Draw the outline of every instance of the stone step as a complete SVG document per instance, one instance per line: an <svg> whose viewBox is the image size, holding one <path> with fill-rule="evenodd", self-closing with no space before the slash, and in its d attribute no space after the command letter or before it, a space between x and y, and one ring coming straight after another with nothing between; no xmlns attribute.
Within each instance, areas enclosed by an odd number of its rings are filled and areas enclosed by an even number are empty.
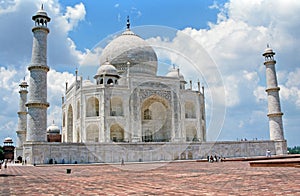
<svg viewBox="0 0 300 196"><path fill-rule="evenodd" d="M296 166L300 165L300 158L292 158L290 159L276 159L270 160L254 161L250 161L249 163L251 167L298 167Z"/></svg>

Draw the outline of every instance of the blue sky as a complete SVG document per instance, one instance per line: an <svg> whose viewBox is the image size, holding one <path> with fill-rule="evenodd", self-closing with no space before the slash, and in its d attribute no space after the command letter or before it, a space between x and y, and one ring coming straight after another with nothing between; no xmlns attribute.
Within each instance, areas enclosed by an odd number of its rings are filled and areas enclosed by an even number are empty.
<svg viewBox="0 0 300 196"><path fill-rule="evenodd" d="M214 89L218 89L216 85L210 83L210 77L219 76L214 72L209 72L205 66L199 65L199 76L207 91L207 115L210 120L214 118L212 112L216 106L221 105L226 109L224 116L224 122L218 140L235 140L243 138L251 139L255 138L262 139L269 139L265 85L265 70L262 54L268 42L276 53L278 81L281 89L280 93L285 135L289 146L300 145L299 121L300 117L300 58L299 54L300 34L300 0L256 0L204 1L195 0L191 1L97 1L89 0L83 1L67 0L63 1L55 0L8 0L0 2L0 94L2 98L0 102L0 141L8 136L16 138L18 102L18 85L24 76L28 79L29 75L26 66L30 63L32 42L32 34L31 29L33 25L31 17L37 10L42 2L51 19L48 43L48 63L52 70L48 74L48 100L51 105L48 111L48 124L55 120L56 124L61 125L61 114L60 103L65 81L72 82L75 67L83 67L87 64L97 65L101 51L95 51L95 47L99 42L103 44L107 37L117 33L125 29L126 17L130 16L132 28L137 30L144 25L150 25L162 30L172 29L173 35L168 41L158 33L154 37L142 35L151 44L169 47L179 51L189 52L184 43L186 35L201 47L213 61L222 80L224 95L216 98L211 96ZM194 83L197 77L192 74L197 73L181 59L173 54L157 51L160 60L169 66L173 63L180 67L187 80L193 79ZM156 34L152 31L149 35Z"/></svg>

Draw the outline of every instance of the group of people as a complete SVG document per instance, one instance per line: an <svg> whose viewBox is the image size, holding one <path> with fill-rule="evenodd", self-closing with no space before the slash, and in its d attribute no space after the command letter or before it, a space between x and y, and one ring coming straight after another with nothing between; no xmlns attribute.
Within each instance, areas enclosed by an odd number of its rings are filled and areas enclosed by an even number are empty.
<svg viewBox="0 0 300 196"><path fill-rule="evenodd" d="M224 159L221 155L221 157L216 155L213 156L213 155L208 156L210 155L207 156L207 161L211 163L216 162L222 162L225 158Z"/></svg>

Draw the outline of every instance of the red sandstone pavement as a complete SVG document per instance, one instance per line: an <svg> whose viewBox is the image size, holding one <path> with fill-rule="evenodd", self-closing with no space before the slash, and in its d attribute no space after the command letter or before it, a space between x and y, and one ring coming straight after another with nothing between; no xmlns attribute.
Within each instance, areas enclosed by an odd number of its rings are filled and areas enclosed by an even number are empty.
<svg viewBox="0 0 300 196"><path fill-rule="evenodd" d="M126 164L125 166L115 165L75 165L77 166L58 165L46 167L22 166L9 166L6 170L2 168L0 175L0 194L3 195L283 195L300 195L300 168L282 167L250 167L248 162L222 162L218 163L196 162L174 162L176 163L162 164L157 163L145 164ZM72 169L71 174L66 173L67 168ZM148 168L156 168L151 170Z"/></svg>

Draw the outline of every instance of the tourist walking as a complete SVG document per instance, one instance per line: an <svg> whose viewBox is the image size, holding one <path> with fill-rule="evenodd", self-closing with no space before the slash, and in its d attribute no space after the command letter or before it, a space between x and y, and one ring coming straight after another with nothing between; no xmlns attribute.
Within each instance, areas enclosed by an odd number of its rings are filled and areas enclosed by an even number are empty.
<svg viewBox="0 0 300 196"><path fill-rule="evenodd" d="M271 151L268 149L267 148L266 155L267 157L271 157Z"/></svg>

